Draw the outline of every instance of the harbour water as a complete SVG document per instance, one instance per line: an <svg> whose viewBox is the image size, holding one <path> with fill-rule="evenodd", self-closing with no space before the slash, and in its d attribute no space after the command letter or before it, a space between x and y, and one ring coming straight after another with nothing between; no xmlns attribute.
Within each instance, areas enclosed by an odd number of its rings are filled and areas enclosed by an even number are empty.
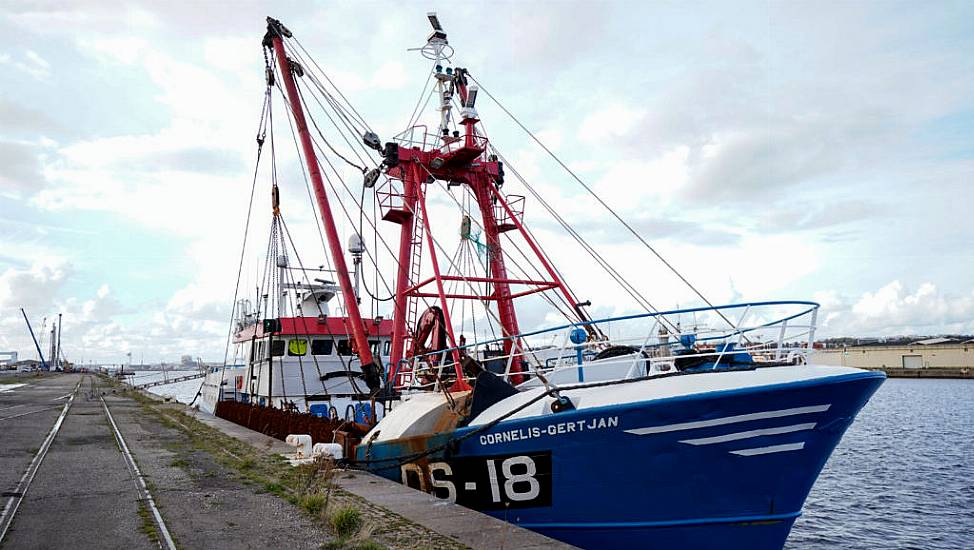
<svg viewBox="0 0 974 550"><path fill-rule="evenodd" d="M787 550L888 548L947 549L974 548L974 380L890 379L878 391L857 418L830 459L807 500L803 515L796 523L786 545ZM154 387L148 391L184 402L190 402L199 388L200 379ZM136 384L163 379L163 373L139 372L134 380ZM174 371L168 375L174 377L193 373Z"/></svg>
<svg viewBox="0 0 974 550"><path fill-rule="evenodd" d="M859 415L833 454L807 499L803 515L796 523L786 545L786 549L875 549L884 548L949 549L974 548L974 380L923 380L891 379L886 381Z"/></svg>
<svg viewBox="0 0 974 550"><path fill-rule="evenodd" d="M189 403L193 400L201 385L203 379L195 379L181 382L150 387L147 391L185 403ZM138 385L195 374L197 370L172 370L165 373L158 371L135 371L134 375L126 378L129 384Z"/></svg>

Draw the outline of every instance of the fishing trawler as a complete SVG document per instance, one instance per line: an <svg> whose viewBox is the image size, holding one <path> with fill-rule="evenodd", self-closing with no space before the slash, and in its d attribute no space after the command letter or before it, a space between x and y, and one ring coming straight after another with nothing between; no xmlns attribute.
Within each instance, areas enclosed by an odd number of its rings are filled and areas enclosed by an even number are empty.
<svg viewBox="0 0 974 550"><path fill-rule="evenodd" d="M292 129L304 179L314 196L329 280L289 260L297 256L281 212L276 169L271 171L273 221L256 307L238 300L233 335L235 359L209 374L202 390L204 407L238 418L267 416L287 428L310 425L316 442L340 442L345 463L584 548L675 547L781 548L816 478L849 425L884 380L883 373L807 364L814 342L818 304L804 301L773 301L714 306L675 269L702 305L662 311L613 268L488 139L477 109L478 94L486 96L569 174L587 196L653 257L671 265L482 86L470 70L452 64L454 52L436 15L428 14L433 30L418 52L431 62L428 79L406 130L385 143L284 24L270 18L264 39L266 92L258 139L258 162L266 139L273 143L273 111ZM573 262L587 261L605 272L604 284L618 284L632 299L612 318L593 318L552 257L524 220L526 197L529 193L577 246ZM522 330L516 305L533 299L564 320L550 327ZM460 227L455 253L446 249L443 208L452 206ZM438 120L431 128L419 120L431 99ZM347 251L341 247L339 224L353 235ZM357 285L372 278L372 289L360 296ZM274 97L282 97L284 109L271 109ZM392 309L377 314L387 299Z"/></svg>

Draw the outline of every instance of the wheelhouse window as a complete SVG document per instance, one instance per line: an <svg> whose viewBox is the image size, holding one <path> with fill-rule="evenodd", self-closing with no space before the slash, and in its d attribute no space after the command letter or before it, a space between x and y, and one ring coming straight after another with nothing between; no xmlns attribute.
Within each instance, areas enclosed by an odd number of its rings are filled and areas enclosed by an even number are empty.
<svg viewBox="0 0 974 550"><path fill-rule="evenodd" d="M345 356L349 356L353 355L351 347L349 340L345 339L340 339L342 340L338 340L337 350L339 355Z"/></svg>
<svg viewBox="0 0 974 550"><path fill-rule="evenodd" d="M276 339L271 342L271 355L274 357L279 357L285 354L285 340Z"/></svg>
<svg viewBox="0 0 974 550"><path fill-rule="evenodd" d="M293 339L288 342L288 356L303 356L307 354L307 339Z"/></svg>
<svg viewBox="0 0 974 550"><path fill-rule="evenodd" d="M390 355L391 347L391 342L387 340L387 341L384 342L383 349L383 355L387 356Z"/></svg>
<svg viewBox="0 0 974 550"><path fill-rule="evenodd" d="M380 342L377 340L371 340L369 341L371 353L374 355L379 355L380 353Z"/></svg>
<svg viewBox="0 0 974 550"><path fill-rule="evenodd" d="M333 341L330 339L316 339L312 341L311 352L314 355L331 355L333 348Z"/></svg>

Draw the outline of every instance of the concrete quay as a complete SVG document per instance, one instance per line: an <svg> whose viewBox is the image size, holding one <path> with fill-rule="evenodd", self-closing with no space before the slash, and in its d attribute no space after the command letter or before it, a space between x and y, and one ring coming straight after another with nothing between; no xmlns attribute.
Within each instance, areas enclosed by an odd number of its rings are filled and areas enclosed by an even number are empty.
<svg viewBox="0 0 974 550"><path fill-rule="evenodd" d="M51 374L3 377L0 386L0 548L285 548L571 548L564 544L457 505L440 503L430 496L363 472L327 472L327 489L316 489L320 472L288 466L278 455L291 449L279 441L180 404L165 403L94 375ZM327 507L355 507L361 514L363 525L353 536L334 530ZM323 509L313 497L308 491L320 491L327 495Z"/></svg>

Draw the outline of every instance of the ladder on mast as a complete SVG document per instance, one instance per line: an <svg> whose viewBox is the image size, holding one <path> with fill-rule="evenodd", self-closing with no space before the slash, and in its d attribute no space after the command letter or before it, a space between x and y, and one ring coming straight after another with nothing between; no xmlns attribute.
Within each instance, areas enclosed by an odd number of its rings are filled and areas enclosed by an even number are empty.
<svg viewBox="0 0 974 550"><path fill-rule="evenodd" d="M413 236L411 248L412 252L410 271L410 277L407 286L415 285L420 279L422 262L423 243L425 236L425 226L423 222L423 216L414 213L413 217ZM404 349L409 349L412 344L417 320L420 297L413 297L407 300L406 325L407 329L404 344ZM417 203L416 208L420 207Z"/></svg>

